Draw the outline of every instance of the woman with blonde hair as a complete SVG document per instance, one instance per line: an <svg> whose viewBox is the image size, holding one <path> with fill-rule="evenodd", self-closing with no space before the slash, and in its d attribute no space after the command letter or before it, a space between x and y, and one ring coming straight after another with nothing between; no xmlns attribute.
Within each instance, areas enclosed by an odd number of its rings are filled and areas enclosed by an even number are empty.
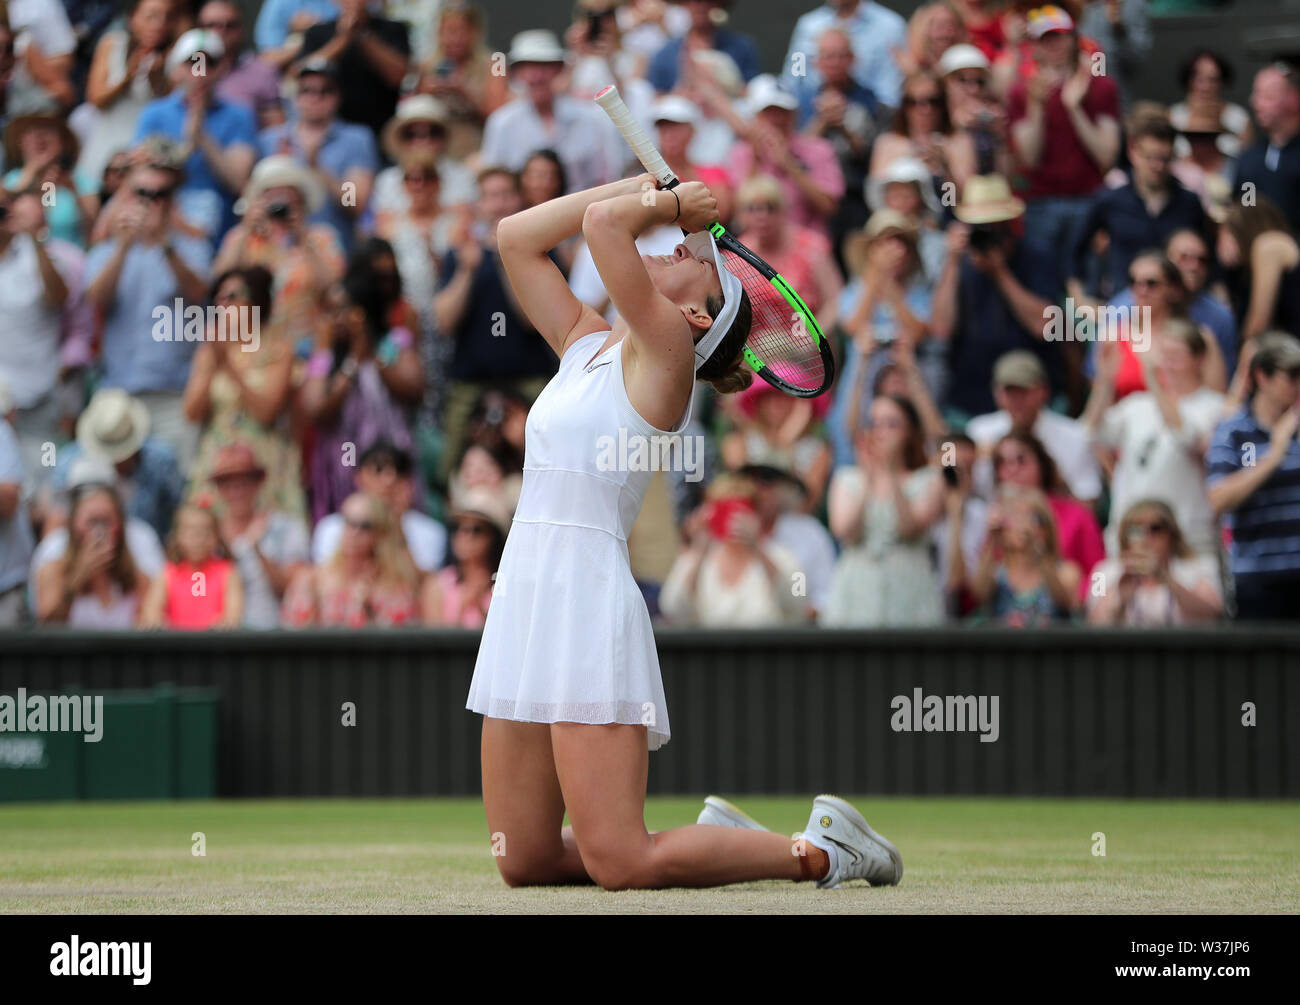
<svg viewBox="0 0 1300 1005"><path fill-rule="evenodd" d="M905 76L933 71L943 53L952 46L967 41L967 31L954 7L946 0L918 6L909 20L905 47L894 51L895 61Z"/></svg>
<svg viewBox="0 0 1300 1005"><path fill-rule="evenodd" d="M433 95L447 108L450 135L449 155L459 160L478 150L482 135L482 126L487 116L509 100L508 77L503 73L494 72L493 54L485 43L486 34L482 10L464 0L448 0L439 11L433 52L420 68L415 93Z"/></svg>
<svg viewBox="0 0 1300 1005"><path fill-rule="evenodd" d="M419 574L411 558L399 526L388 507L378 499L358 492L346 499L341 509L345 525L340 547L326 563L302 570L291 582L283 601L282 622L287 626L395 627L419 621Z"/></svg>
<svg viewBox="0 0 1300 1005"><path fill-rule="evenodd" d="M889 129L875 140L868 175L879 175L896 158L908 156L921 160L936 178L948 178L947 147L953 133L943 85L932 72L923 71L908 75L903 84L901 104Z"/></svg>
<svg viewBox="0 0 1300 1005"><path fill-rule="evenodd" d="M1091 575L1097 588L1088 590L1087 622L1098 625L1165 626L1213 620L1224 614L1218 562L1213 555L1199 555L1187 544L1172 508L1160 499L1141 499L1126 509L1119 523L1120 554L1101 563Z"/></svg>

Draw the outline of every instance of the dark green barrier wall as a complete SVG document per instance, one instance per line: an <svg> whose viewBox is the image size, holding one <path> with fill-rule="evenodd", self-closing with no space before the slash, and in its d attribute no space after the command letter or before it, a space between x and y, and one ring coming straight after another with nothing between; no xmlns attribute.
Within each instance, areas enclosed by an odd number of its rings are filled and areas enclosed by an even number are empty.
<svg viewBox="0 0 1300 1005"><path fill-rule="evenodd" d="M1300 795L1300 633L1295 628L1223 628L1172 633L970 630L899 632L660 633L660 649L673 738L651 757L651 792L801 792L1294 798ZM68 633L0 636L0 692L143 688L163 682L215 688L220 694L220 794L234 796L467 794L477 792L479 718L463 709L478 641L474 632L389 632L355 633L76 635ZM891 730L891 699L917 688L925 695L999 695L1000 738L983 744L976 733L904 733ZM344 701L356 705L356 727L340 725ZM1244 702L1255 703L1256 726L1242 726Z"/></svg>

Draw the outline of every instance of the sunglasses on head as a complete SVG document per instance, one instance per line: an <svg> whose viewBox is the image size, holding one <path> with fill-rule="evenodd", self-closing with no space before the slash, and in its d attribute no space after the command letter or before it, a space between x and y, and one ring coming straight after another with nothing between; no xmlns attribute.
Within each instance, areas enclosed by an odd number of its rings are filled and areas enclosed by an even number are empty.
<svg viewBox="0 0 1300 1005"><path fill-rule="evenodd" d="M142 187L135 187L134 192L137 198L152 202L161 202L171 197L173 190L170 188L156 189L150 189Z"/></svg>

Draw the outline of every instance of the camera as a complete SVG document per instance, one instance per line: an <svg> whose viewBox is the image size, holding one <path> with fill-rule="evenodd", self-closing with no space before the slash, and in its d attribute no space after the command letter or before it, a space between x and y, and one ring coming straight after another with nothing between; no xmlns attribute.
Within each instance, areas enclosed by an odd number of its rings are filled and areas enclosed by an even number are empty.
<svg viewBox="0 0 1300 1005"><path fill-rule="evenodd" d="M1001 235L998 228L987 225L974 225L970 231L968 244L971 251L979 253L985 253L1001 244Z"/></svg>
<svg viewBox="0 0 1300 1005"><path fill-rule="evenodd" d="M289 203L279 200L270 203L267 208L267 216L272 219L281 220L285 220L289 217L291 210Z"/></svg>

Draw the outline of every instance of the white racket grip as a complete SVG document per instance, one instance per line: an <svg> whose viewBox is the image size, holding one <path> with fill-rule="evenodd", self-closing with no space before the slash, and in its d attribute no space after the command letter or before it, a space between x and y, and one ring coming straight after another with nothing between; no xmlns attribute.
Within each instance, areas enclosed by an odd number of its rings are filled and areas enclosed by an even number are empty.
<svg viewBox="0 0 1300 1005"><path fill-rule="evenodd" d="M653 175L661 186L667 186L677 178L641 125L633 116L614 85L610 85L596 95L594 99L610 118L647 171Z"/></svg>

